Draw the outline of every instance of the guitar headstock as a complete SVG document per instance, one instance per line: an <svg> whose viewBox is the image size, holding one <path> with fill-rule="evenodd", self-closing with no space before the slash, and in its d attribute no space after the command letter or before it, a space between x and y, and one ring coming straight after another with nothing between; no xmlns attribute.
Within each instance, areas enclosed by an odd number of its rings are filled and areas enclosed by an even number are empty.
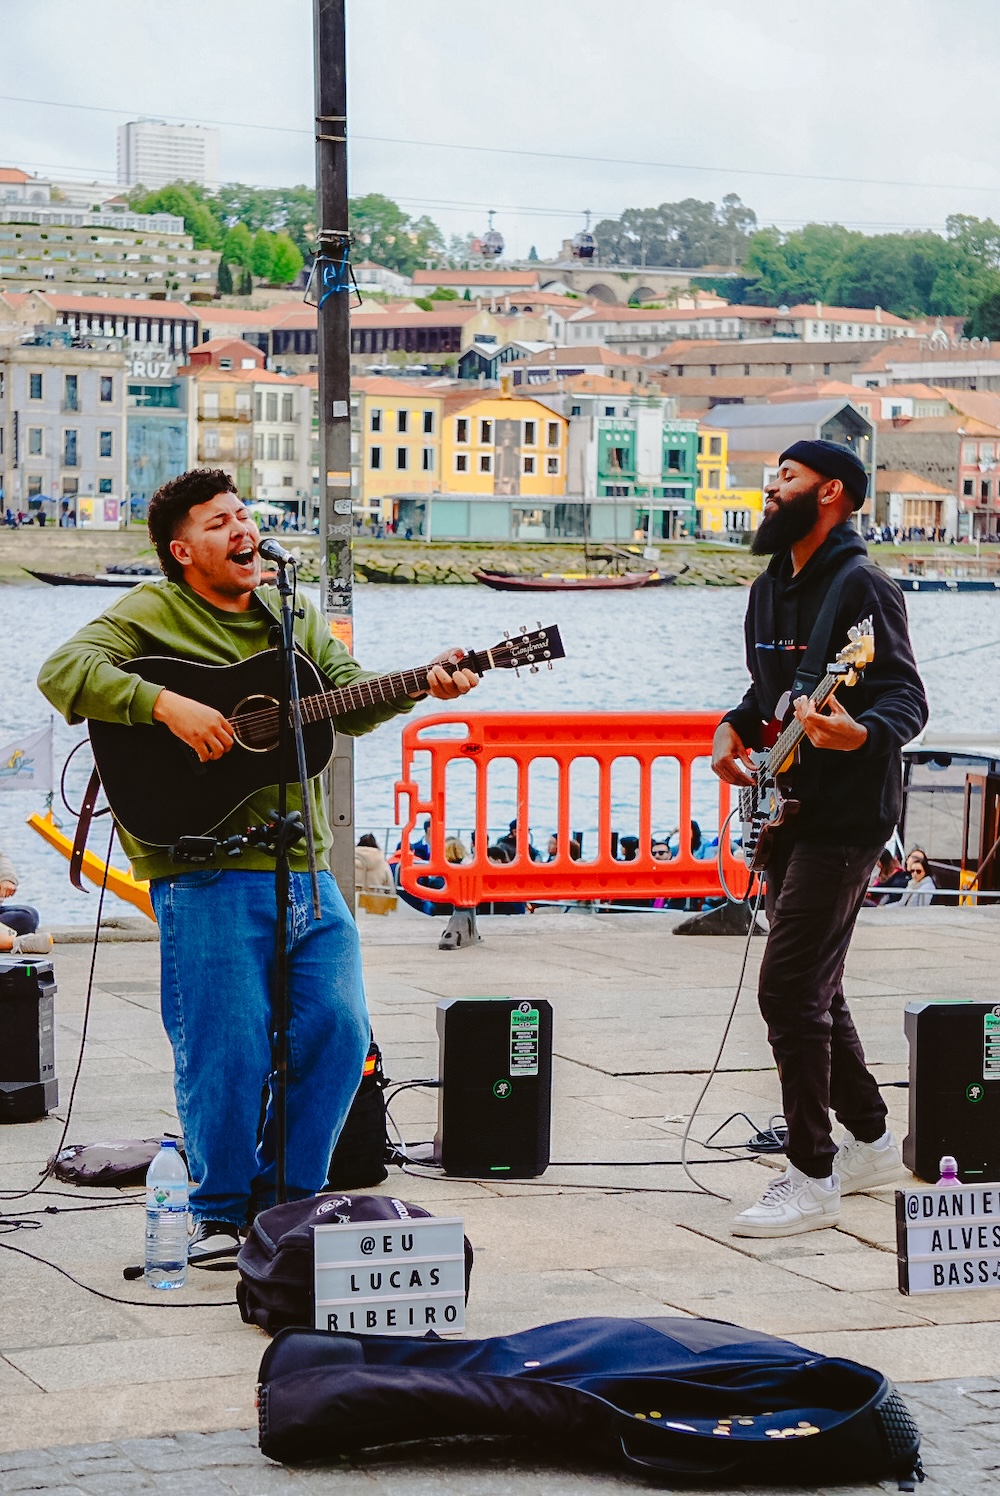
<svg viewBox="0 0 1000 1496"><path fill-rule="evenodd" d="M564 658L565 654L558 627L552 626L544 628L540 626L534 632L523 628L514 635L506 634L501 642L484 651L470 651L461 663L478 671L492 668L517 670L524 667L535 673L543 664L550 667L554 660Z"/></svg>
<svg viewBox="0 0 1000 1496"><path fill-rule="evenodd" d="M849 629L847 644L837 653L835 664L830 673L851 673L856 677L873 661L875 653L875 645L873 621L870 616Z"/></svg>

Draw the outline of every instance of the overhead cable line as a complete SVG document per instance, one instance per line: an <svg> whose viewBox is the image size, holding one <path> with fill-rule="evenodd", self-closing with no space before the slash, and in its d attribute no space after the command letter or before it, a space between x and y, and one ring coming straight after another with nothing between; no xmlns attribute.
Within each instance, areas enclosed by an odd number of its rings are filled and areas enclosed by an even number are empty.
<svg viewBox="0 0 1000 1496"><path fill-rule="evenodd" d="M399 137L388 137L352 132L349 138L354 141L431 149L493 154L516 157L580 162L595 165L627 166L655 170L702 172L773 179L959 192L999 192L1000 186L964 185L951 182L946 184L898 179L879 179L841 175L780 171L685 162L669 162L500 146L482 145L453 141L431 141ZM307 136L312 137L313 131L305 128L163 114L164 121L181 120L198 124ZM109 106L99 106L0 94L0 101L31 105L123 115L141 112Z"/></svg>

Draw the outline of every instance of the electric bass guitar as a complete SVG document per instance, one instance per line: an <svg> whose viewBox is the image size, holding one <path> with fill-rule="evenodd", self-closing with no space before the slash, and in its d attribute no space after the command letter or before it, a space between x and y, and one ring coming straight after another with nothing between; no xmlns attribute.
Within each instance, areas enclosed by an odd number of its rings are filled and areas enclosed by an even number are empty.
<svg viewBox="0 0 1000 1496"><path fill-rule="evenodd" d="M805 729L793 714L771 746L762 752L753 752L754 781L739 791L739 814L742 825L742 849L745 860L751 871L760 871L767 867L776 829L799 811L800 805L791 794L791 774ZM853 686L874 658L874 632L871 617L850 629L848 641L808 699L818 709L823 707L841 686Z"/></svg>
<svg viewBox="0 0 1000 1496"><path fill-rule="evenodd" d="M135 838L155 846L171 846L184 836L208 835L254 794L278 781L279 679L278 651L270 649L231 665L213 666L173 657L138 657L121 667L143 679L217 709L228 719L236 741L222 758L201 764L195 752L160 723L127 725L90 720L88 725L96 766L116 823ZM322 773L333 755L336 717L372 705L391 702L426 689L430 666L360 680L334 689L313 663L297 650L295 656L308 778ZM536 670L565 655L558 628L552 627L506 637L491 649L466 653L458 666L480 674L492 669Z"/></svg>

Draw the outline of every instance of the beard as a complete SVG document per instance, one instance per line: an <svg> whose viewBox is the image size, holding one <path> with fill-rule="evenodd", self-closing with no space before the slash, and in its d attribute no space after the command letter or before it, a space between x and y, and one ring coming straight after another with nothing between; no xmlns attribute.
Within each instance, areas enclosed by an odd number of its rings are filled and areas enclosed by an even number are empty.
<svg viewBox="0 0 1000 1496"><path fill-rule="evenodd" d="M782 502L774 514L763 518L751 542L751 553L758 555L768 555L788 549L812 530L819 517L819 489L827 480L823 479L816 483L813 488L789 500Z"/></svg>

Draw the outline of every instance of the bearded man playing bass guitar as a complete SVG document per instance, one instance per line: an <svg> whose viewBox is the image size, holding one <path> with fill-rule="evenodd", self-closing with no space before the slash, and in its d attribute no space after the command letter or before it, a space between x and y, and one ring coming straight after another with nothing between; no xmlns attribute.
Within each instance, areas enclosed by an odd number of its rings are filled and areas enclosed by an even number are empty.
<svg viewBox="0 0 1000 1496"><path fill-rule="evenodd" d="M168 847L145 844L119 830L136 877L147 878L160 932L162 1016L174 1053L176 1099L193 1180L190 1261L194 1266L232 1266L248 1216L274 1202L275 1162L269 1127L258 1137L262 1090L270 1070L270 973L275 941L276 904L273 854L250 846L234 864L221 845L195 868L173 861ZM222 470L193 470L162 486L150 501L148 525L166 580L138 585L54 653L41 669L39 688L70 723L89 718L132 725L160 722L206 764L222 759L234 746L233 725L221 711L128 672L128 661L151 655L175 655L220 667L266 651L279 600L274 588L262 587L258 529L229 476ZM291 1016L287 1148L288 1198L307 1197L324 1188L331 1152L360 1082L370 1034L357 929L326 863L332 840L318 777L312 780L311 806L323 916L314 922L306 851L301 842L291 850L288 983ZM314 605L303 600L294 626L297 644L336 688L366 678ZM477 685L477 674L458 667L461 649L440 656L426 675L427 692L441 700L455 700ZM265 787L212 828L219 842L269 818L278 795ZM362 707L336 721L339 730L356 736L413 707L405 697ZM288 810L302 809L295 780L288 787Z"/></svg>
<svg viewBox="0 0 1000 1496"><path fill-rule="evenodd" d="M851 519L867 495L867 473L850 448L826 441L800 441L781 454L777 477L767 485L764 513L752 550L772 558L751 589L745 627L747 662L753 682L742 701L718 726L713 745L713 770L730 784L746 787L755 772L749 749L762 749L765 722L783 715L788 698L804 736L790 782L799 810L774 831L766 874L765 906L770 928L759 974L759 1004L777 1066L788 1133L787 1168L731 1226L735 1235L758 1237L783 1236L838 1224L842 1195L893 1183L903 1171L899 1147L886 1126L887 1109L871 1073L844 997L842 979L848 946L876 859L898 822L902 800L901 748L926 724L928 706L911 647L901 589L866 559L867 550ZM817 682L803 673L804 656L817 619L828 634L819 673L846 642L849 628L871 618L875 658L860 681L820 709L808 698ZM839 1149L832 1139L830 1108L847 1131Z"/></svg>

